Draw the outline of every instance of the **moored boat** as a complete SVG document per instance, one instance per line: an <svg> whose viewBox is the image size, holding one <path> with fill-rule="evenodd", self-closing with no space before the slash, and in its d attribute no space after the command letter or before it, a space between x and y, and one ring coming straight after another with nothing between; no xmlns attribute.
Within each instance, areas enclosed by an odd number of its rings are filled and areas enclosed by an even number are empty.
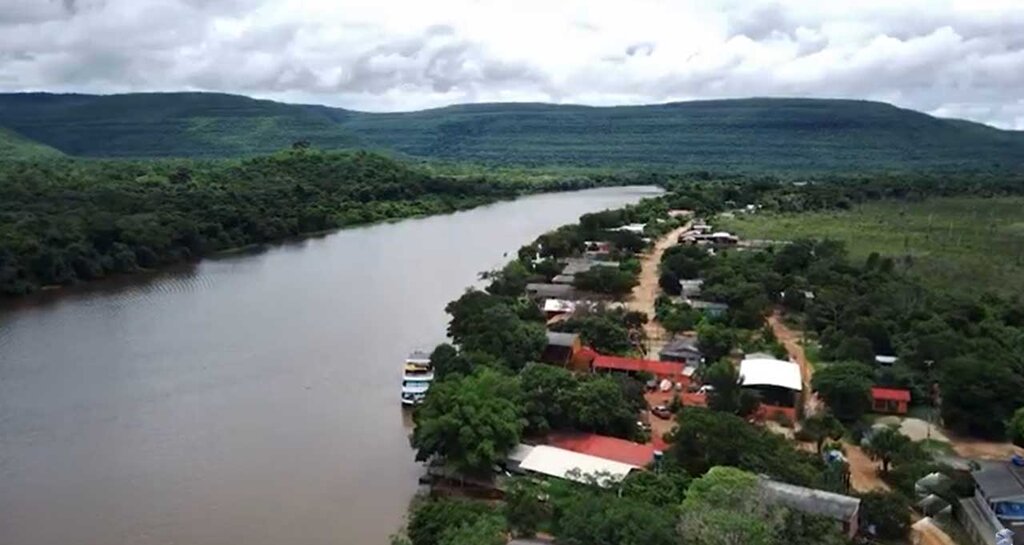
<svg viewBox="0 0 1024 545"><path fill-rule="evenodd" d="M434 372L427 352L415 351L407 358L403 370L403 375L401 397L401 404L408 406L416 405L422 402L434 378Z"/></svg>

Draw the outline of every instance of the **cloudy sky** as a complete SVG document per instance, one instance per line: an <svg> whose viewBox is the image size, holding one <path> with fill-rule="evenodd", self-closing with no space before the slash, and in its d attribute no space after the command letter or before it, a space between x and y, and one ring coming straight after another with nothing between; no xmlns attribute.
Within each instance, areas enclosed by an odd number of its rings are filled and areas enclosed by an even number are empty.
<svg viewBox="0 0 1024 545"><path fill-rule="evenodd" d="M762 96L848 97L881 100L943 116L966 118L1024 131L1024 0L695 0L501 0L374 0L0 0L0 91L49 90L105 93L137 91L210 90L376 111L411 110L462 102L537 101L602 105L648 103L707 98Z"/></svg>

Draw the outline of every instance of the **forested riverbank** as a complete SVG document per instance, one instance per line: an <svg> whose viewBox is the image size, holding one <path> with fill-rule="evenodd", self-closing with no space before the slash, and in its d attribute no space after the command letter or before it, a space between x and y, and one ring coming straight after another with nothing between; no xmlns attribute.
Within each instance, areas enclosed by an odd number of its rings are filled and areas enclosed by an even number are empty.
<svg viewBox="0 0 1024 545"><path fill-rule="evenodd" d="M304 234L399 218L451 212L529 193L568 190L631 183L628 176L525 176L464 173L459 176L436 175L377 154L361 152L322 152L301 146L272 155L243 160L217 161L112 161L64 159L3 162L0 166L0 295L21 295L48 285L64 285L150 269L248 245L279 241Z"/></svg>

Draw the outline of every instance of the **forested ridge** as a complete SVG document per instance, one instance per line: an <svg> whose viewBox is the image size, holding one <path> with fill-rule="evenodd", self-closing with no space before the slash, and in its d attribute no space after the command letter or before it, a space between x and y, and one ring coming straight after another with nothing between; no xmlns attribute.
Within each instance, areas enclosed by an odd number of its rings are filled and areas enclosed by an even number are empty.
<svg viewBox="0 0 1024 545"><path fill-rule="evenodd" d="M215 93L141 93L103 96L74 94L23 93L0 95L0 125L24 137L71 155L98 157L239 157L272 152L300 139L324 149L375 148L424 159L476 163L489 166L507 165L624 168L656 165L667 168L789 172L942 170L1011 172L1024 166L1024 134L959 120L943 119L882 103L856 100L760 98L609 107L528 103L466 104L413 112L367 113L323 106L290 104Z"/></svg>
<svg viewBox="0 0 1024 545"><path fill-rule="evenodd" d="M295 149L244 160L206 161L169 160L157 161L68 160L9 161L0 163L0 294L21 295L43 286L67 284L179 262L227 249L275 241L302 234L396 218L453 211L532 191L585 188L600 184L621 183L619 179L596 177L521 179L480 175L458 177L431 175L377 154L362 152L322 152L300 143Z"/></svg>

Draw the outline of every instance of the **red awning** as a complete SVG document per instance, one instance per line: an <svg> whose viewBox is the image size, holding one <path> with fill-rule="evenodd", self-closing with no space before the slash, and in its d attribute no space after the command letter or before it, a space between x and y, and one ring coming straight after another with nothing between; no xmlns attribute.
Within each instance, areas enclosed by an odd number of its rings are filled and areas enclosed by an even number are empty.
<svg viewBox="0 0 1024 545"><path fill-rule="evenodd" d="M871 390L872 397L876 400L897 401L909 402L911 398L910 390L889 388L873 387Z"/></svg>
<svg viewBox="0 0 1024 545"><path fill-rule="evenodd" d="M559 433L550 435L547 440L549 445L579 453L643 467L652 462L655 449L653 444L641 444L618 438L586 433Z"/></svg>
<svg viewBox="0 0 1024 545"><path fill-rule="evenodd" d="M633 372L646 372L659 377L675 377L682 380L685 367L683 363L648 360L616 356L599 355L594 358L592 365L596 369L615 370Z"/></svg>

